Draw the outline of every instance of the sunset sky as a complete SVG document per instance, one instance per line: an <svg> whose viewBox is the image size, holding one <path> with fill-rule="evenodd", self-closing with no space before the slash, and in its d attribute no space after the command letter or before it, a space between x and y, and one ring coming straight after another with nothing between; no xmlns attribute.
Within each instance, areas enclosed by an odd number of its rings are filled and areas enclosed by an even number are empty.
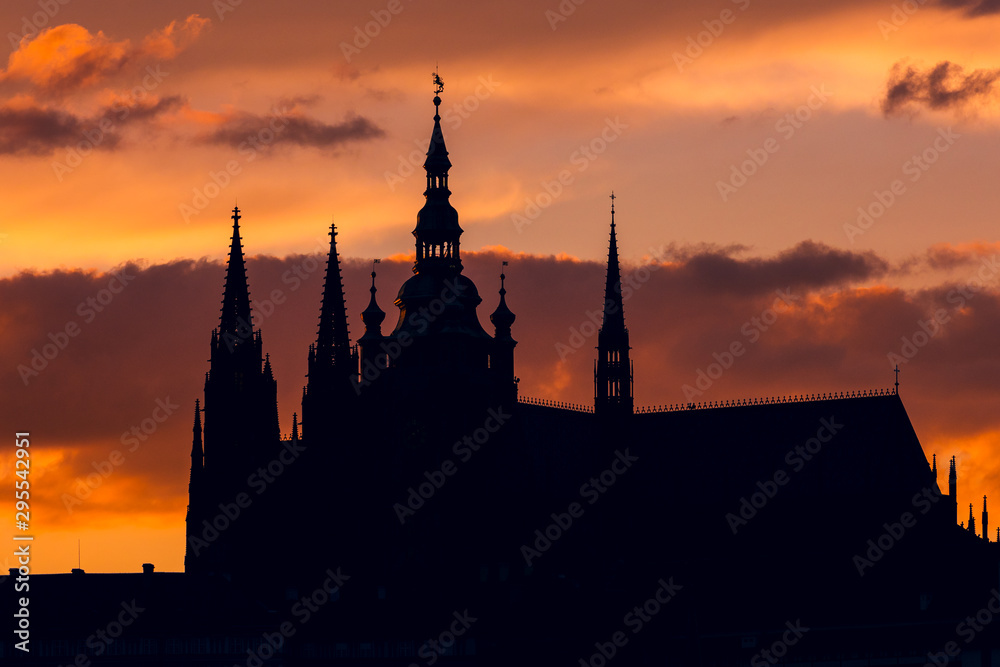
<svg viewBox="0 0 1000 667"><path fill-rule="evenodd" d="M685 389L736 340L748 349L694 401L890 387L894 353L901 356L900 393L926 454L959 458L959 516L988 493L1000 508L1000 350L1000 245L996 231L1000 145L1000 4L994 0L861 1L743 0L679 3L524 0L496 3L391 0L369 3L214 1L8 0L0 8L0 250L0 361L5 377L0 413L11 432L31 430L35 572L64 572L76 566L78 538L87 571L138 571L142 562L181 571L193 404L201 395L211 329L217 325L233 206L238 199L252 297L278 382L281 426L288 433L304 385L307 347L314 336L330 221L338 225L352 335L359 335L372 258L380 258L379 300L387 312L412 263L412 229L423 198L422 168L433 116L431 73L437 66L445 83L440 113L453 167L449 181L462 226L466 270L485 298L478 315L485 325L496 303L499 264L506 259L521 395L591 403L594 337L589 314L601 306L611 190L615 191L619 242L630 286L625 311L633 346L637 406L686 402ZM38 373L26 373L35 352L58 340L69 341ZM0 484L12 483L13 446L0 453ZM94 489L83 482L117 452L122 456ZM122 436L145 420L156 431L137 442ZM771 318L779 289L790 305Z"/></svg>

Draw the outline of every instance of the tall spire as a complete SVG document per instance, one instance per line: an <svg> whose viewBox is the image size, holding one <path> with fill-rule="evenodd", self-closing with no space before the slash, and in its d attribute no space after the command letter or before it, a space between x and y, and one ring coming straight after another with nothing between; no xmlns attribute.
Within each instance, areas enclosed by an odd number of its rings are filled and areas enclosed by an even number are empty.
<svg viewBox="0 0 1000 667"><path fill-rule="evenodd" d="M342 276L336 244L337 231L335 225L331 225L330 237L331 241L322 300L316 349L317 355L326 363L337 365L349 363L351 355L346 306Z"/></svg>
<svg viewBox="0 0 1000 667"><path fill-rule="evenodd" d="M459 249L462 230L458 222L458 214L449 201L448 173L452 165L449 159L440 122L439 108L441 101L439 94L443 89L443 80L434 72L435 94L433 101L435 105L434 126L424 166L426 174L425 206L418 212L416 229L412 232L416 239L416 260L414 273L439 268L459 272L462 268Z"/></svg>
<svg viewBox="0 0 1000 667"><path fill-rule="evenodd" d="M239 228L240 213L237 206L233 210L233 230L221 311L220 334L229 345L230 349L243 340L252 342L250 334L253 328L248 281Z"/></svg>
<svg viewBox="0 0 1000 667"><path fill-rule="evenodd" d="M196 399L195 411L193 429L193 438L191 456L192 463L191 472L191 484L195 484L198 477L203 468L203 450L200 400Z"/></svg>
<svg viewBox="0 0 1000 667"><path fill-rule="evenodd" d="M973 513L973 505L971 502L969 505L969 519L968 528L969 532L975 535L976 533L975 523L975 519Z"/></svg>
<svg viewBox="0 0 1000 667"><path fill-rule="evenodd" d="M984 540L989 541L988 526L987 498L985 494L983 498L982 525L982 534Z"/></svg>
<svg viewBox="0 0 1000 667"><path fill-rule="evenodd" d="M612 191L610 235L605 292L603 328L611 334L618 336L627 335L624 322L623 303L621 285L621 277L616 232L614 201L616 197Z"/></svg>
<svg viewBox="0 0 1000 667"><path fill-rule="evenodd" d="M598 357L595 367L595 411L601 413L631 414L633 410L632 381L632 367L629 358L629 337L624 318L620 268L616 232L614 201L616 197L612 191L611 196L611 216L610 235L603 315L603 322L598 335Z"/></svg>

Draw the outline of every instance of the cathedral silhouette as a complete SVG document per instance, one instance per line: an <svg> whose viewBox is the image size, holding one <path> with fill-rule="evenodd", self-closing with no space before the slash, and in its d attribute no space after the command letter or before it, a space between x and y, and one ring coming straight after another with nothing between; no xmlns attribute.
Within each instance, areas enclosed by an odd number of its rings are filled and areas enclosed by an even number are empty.
<svg viewBox="0 0 1000 667"><path fill-rule="evenodd" d="M385 334L374 269L361 337L351 338L334 226L315 342L308 349L308 379L288 439L280 434L275 378L253 312L236 208L218 329L212 330L203 402L195 401L184 573L92 574L38 576L39 599L59 600L59 610L38 603L38 641L49 664L69 664L78 654L119 664L430 665L436 664L619 665L922 664L999 664L1000 550L989 539L985 497L979 538L971 508L967 527L958 524L956 460L950 460L947 494L939 490L936 455L929 463L895 389L636 409L612 199L607 273L594 373L594 405L573 406L519 397L515 361L515 314L508 308L502 272L489 332L479 322L479 289L463 272L458 214L449 201L450 160L439 121L439 85L426 163L425 203L416 216L414 273L397 292L398 320ZM88 641L130 601L144 610L110 643Z"/></svg>

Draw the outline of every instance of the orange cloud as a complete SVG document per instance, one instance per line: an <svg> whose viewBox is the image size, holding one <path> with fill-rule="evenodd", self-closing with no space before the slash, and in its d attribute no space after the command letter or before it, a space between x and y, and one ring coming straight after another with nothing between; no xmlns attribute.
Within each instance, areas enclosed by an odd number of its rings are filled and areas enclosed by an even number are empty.
<svg viewBox="0 0 1000 667"><path fill-rule="evenodd" d="M94 34L78 24L64 24L40 32L34 39L24 38L18 49L10 55L7 67L0 80L29 82L42 91L52 94L61 94L100 83L120 72L128 65L142 58L165 60L174 58L195 39L209 24L211 20L192 15L180 23L175 21L145 38L140 47L133 47L130 40L112 41L101 30Z"/></svg>

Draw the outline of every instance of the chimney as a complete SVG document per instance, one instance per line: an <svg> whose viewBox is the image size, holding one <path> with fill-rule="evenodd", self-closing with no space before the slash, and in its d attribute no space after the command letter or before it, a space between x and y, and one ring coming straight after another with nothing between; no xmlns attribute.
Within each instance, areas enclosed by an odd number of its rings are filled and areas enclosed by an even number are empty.
<svg viewBox="0 0 1000 667"><path fill-rule="evenodd" d="M154 564L150 563L142 564L143 575L149 575L153 574L154 570Z"/></svg>

